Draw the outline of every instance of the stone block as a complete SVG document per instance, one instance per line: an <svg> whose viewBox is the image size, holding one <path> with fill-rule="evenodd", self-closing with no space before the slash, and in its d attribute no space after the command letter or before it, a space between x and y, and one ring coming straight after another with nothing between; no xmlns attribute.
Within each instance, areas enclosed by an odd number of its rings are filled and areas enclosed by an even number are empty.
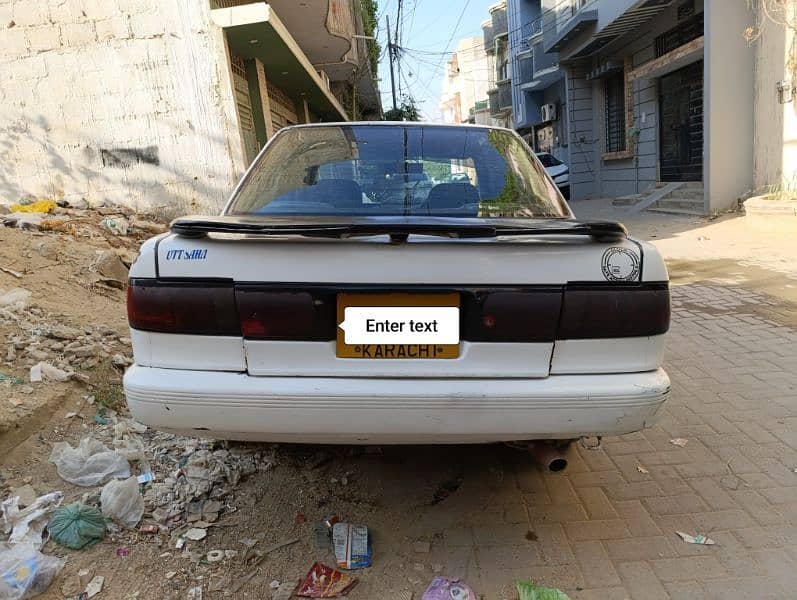
<svg viewBox="0 0 797 600"><path fill-rule="evenodd" d="M94 23L89 21L82 23L69 23L61 26L61 39L64 46L72 48L94 43L96 38Z"/></svg>
<svg viewBox="0 0 797 600"><path fill-rule="evenodd" d="M61 46L61 38L59 25L47 25L25 29L29 47L32 52L44 52L56 49Z"/></svg>
<svg viewBox="0 0 797 600"><path fill-rule="evenodd" d="M12 19L18 27L38 26L50 24L50 12L48 4L42 1L16 2L13 6L13 15Z"/></svg>
<svg viewBox="0 0 797 600"><path fill-rule="evenodd" d="M108 19L99 20L95 24L98 41L107 41L113 39L128 39L131 35L127 17L123 16L118 16Z"/></svg>

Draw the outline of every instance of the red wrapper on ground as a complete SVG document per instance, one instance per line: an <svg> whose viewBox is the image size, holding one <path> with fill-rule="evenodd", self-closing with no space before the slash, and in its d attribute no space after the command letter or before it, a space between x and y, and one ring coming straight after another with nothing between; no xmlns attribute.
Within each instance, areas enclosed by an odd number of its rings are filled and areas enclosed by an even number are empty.
<svg viewBox="0 0 797 600"><path fill-rule="evenodd" d="M301 597L316 598L332 598L346 595L357 584L358 580L342 572L317 562L316 561L309 571L305 579L300 585L297 595Z"/></svg>

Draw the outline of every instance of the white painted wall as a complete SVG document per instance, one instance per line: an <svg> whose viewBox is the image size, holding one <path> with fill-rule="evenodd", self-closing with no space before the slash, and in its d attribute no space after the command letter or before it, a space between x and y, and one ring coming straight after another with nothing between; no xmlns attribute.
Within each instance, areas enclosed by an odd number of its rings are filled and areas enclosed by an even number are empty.
<svg viewBox="0 0 797 600"><path fill-rule="evenodd" d="M209 3L189 0L15 0L0 0L0 202L9 203L28 197L84 199L93 204L107 201L139 208L162 205L176 212L212 212L219 209L244 166L222 30L210 25ZM138 161L126 148L157 156L158 165Z"/></svg>
<svg viewBox="0 0 797 600"><path fill-rule="evenodd" d="M753 136L754 85L754 50L744 38L743 33L752 21L752 14L744 0L705 0L704 103L704 181L707 212L727 209L735 205L739 196L752 188L753 179Z"/></svg>
<svg viewBox="0 0 797 600"><path fill-rule="evenodd" d="M797 100L781 104L777 87L778 82L793 80L795 75L788 68L788 50L794 43L794 33L787 28L768 21L764 15L758 15L764 25L755 45L755 70L754 193L759 194L781 189L793 191L797 186Z"/></svg>

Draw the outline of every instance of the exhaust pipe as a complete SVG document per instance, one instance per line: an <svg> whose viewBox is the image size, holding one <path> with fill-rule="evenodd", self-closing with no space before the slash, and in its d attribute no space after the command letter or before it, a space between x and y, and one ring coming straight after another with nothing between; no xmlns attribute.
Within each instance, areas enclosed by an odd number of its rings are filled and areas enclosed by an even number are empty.
<svg viewBox="0 0 797 600"><path fill-rule="evenodd" d="M559 472L567 468L568 463L567 459L557 450L551 445L537 442L529 444L528 450L537 463L546 469L552 472Z"/></svg>

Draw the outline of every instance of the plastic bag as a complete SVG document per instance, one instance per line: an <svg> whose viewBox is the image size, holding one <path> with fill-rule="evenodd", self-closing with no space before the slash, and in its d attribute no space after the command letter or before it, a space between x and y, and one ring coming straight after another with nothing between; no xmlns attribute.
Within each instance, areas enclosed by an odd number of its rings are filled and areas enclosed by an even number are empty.
<svg viewBox="0 0 797 600"><path fill-rule="evenodd" d="M2 502L2 519L4 533L11 533L8 542L13 543L25 543L34 544L37 549L42 545L42 535L45 524L45 516L59 506L63 500L64 494L59 491L38 497L32 504L22 509L19 508L19 496L13 496Z"/></svg>
<svg viewBox="0 0 797 600"><path fill-rule="evenodd" d="M77 503L57 509L50 518L47 526L51 539L60 545L73 549L79 549L95 544L104 537L106 526L105 520L101 512L96 508Z"/></svg>
<svg viewBox="0 0 797 600"><path fill-rule="evenodd" d="M19 204L12 204L9 208L12 213L50 213L54 211L57 206L56 202L46 199L42 199L25 205Z"/></svg>
<svg viewBox="0 0 797 600"><path fill-rule="evenodd" d="M101 484L113 478L126 478L130 476L130 467L126 458L93 438L88 437L81 440L78 448L73 448L66 442L59 442L53 445L50 459L56 466L59 476L65 480L76 485L87 487Z"/></svg>
<svg viewBox="0 0 797 600"><path fill-rule="evenodd" d="M516 585L520 600L570 600L566 594L560 590L555 588L540 587L530 581L518 581Z"/></svg>
<svg viewBox="0 0 797 600"><path fill-rule="evenodd" d="M34 544L20 543L14 544L0 543L0 600L21 600L34 597L44 592L63 567L66 560L57 557L49 556L43 554L37 550Z"/></svg>
<svg viewBox="0 0 797 600"><path fill-rule="evenodd" d="M103 487L101 494L101 507L103 515L111 518L127 528L134 528L142 518L144 511L144 500L140 493L137 478L134 476L124 480L115 480L108 483Z"/></svg>
<svg viewBox="0 0 797 600"><path fill-rule="evenodd" d="M465 583L459 580L446 577L435 577L423 595L421 600L476 600L476 596L473 590Z"/></svg>

